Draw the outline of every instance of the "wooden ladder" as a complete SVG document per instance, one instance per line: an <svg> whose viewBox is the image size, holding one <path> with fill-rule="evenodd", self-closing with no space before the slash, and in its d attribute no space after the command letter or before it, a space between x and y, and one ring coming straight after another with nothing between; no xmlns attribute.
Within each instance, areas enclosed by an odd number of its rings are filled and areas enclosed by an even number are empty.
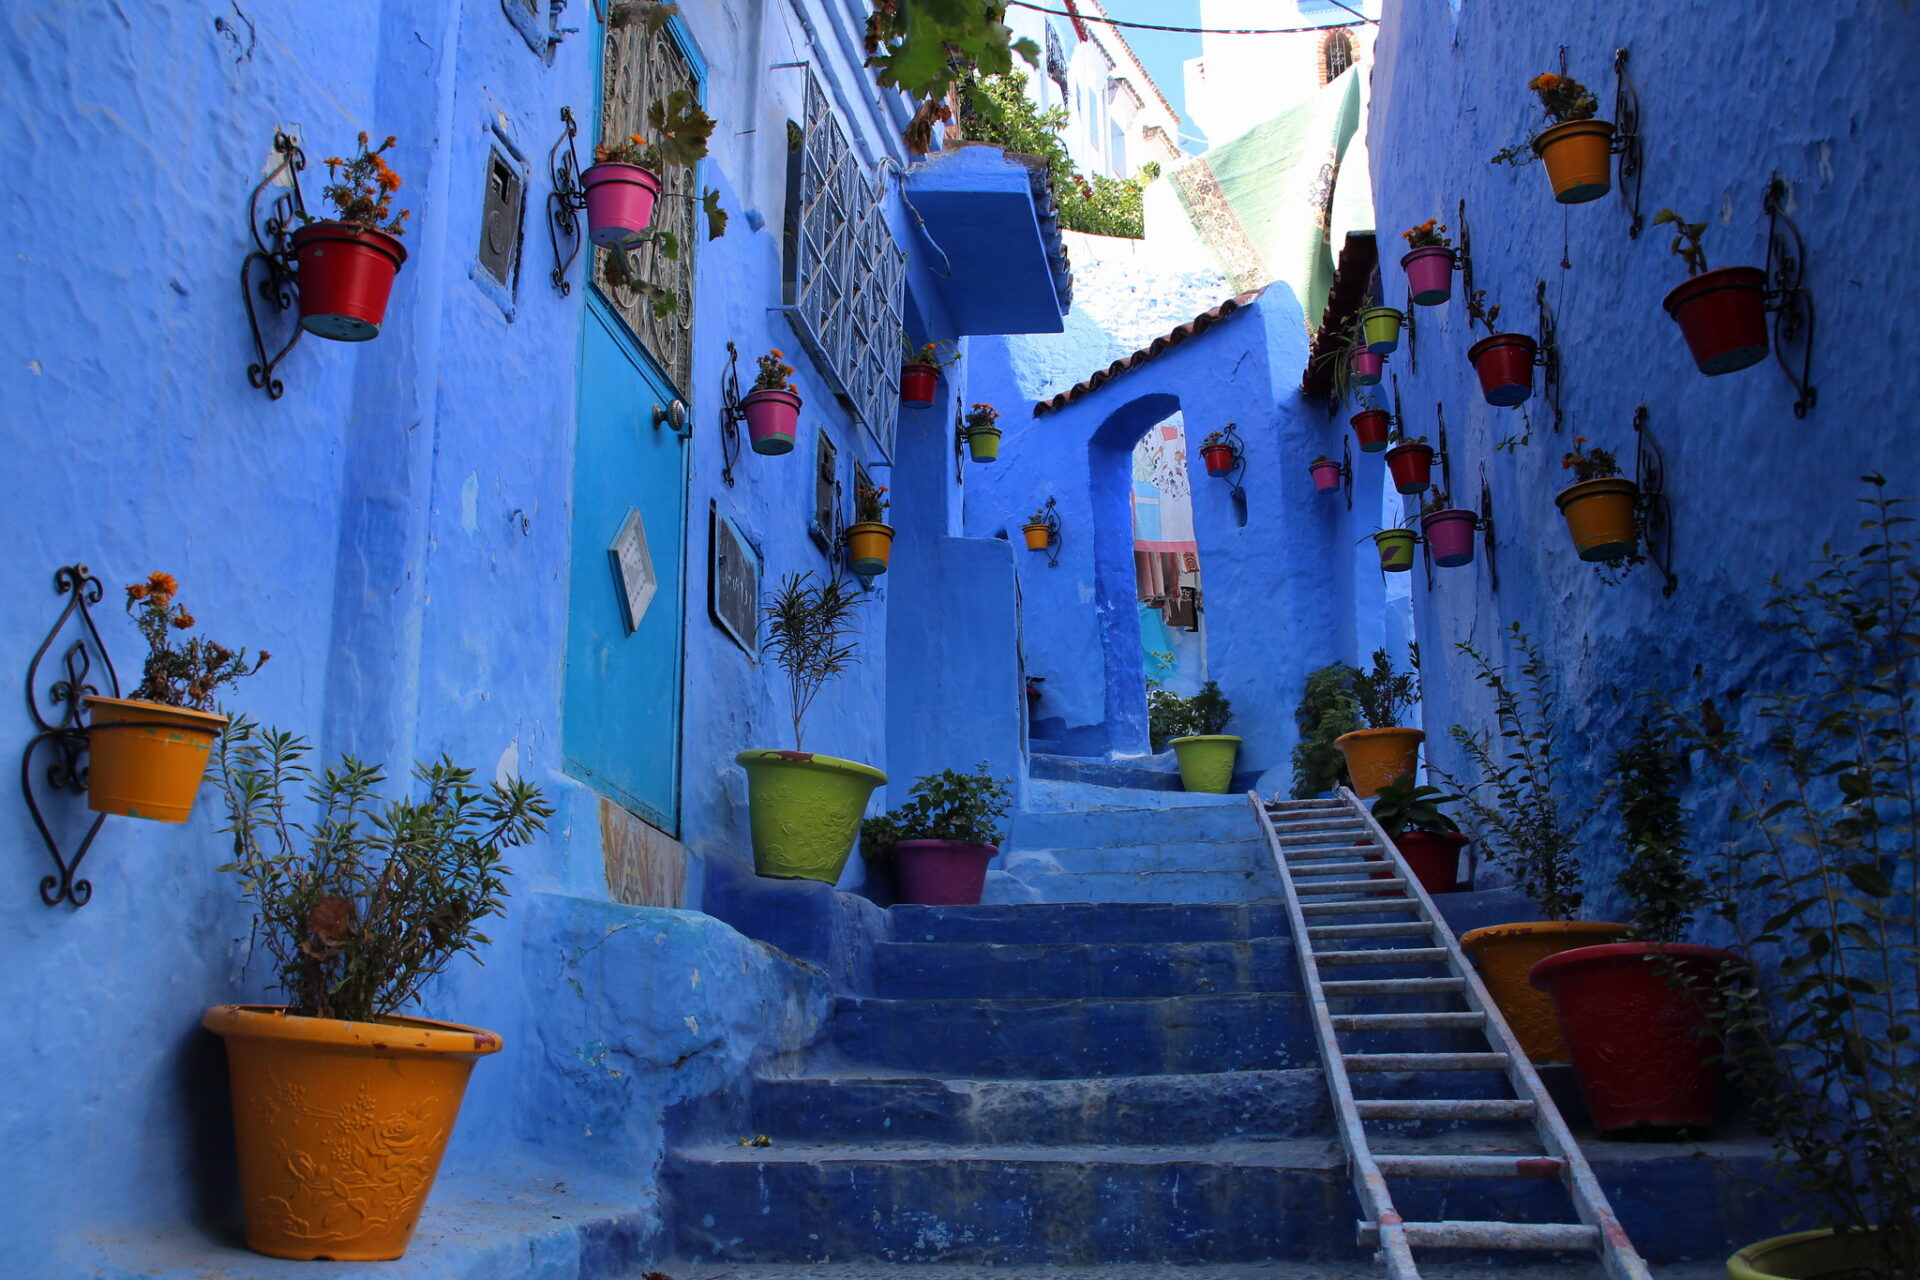
<svg viewBox="0 0 1920 1280"><path fill-rule="evenodd" d="M1377 1248L1391 1280L1419 1280L1413 1247L1514 1251L1595 1250L1610 1280L1652 1280L1556 1107L1441 916L1403 858L1353 791L1340 787L1334 800L1268 801L1248 792L1283 886L1317 1041L1357 1197L1367 1218L1358 1224L1359 1243ZM1558 1177L1570 1195L1578 1222L1405 1221L1395 1209L1388 1178L1538 1178ZM1543 1154L1374 1154L1366 1122L1395 1119L1531 1120ZM1350 1080L1355 1073L1503 1071L1513 1099L1355 1099ZM1484 1052L1352 1053L1342 1047L1341 1034L1374 1030L1480 1030L1489 1044ZM1325 981L1320 970L1384 964L1442 965L1448 976ZM1411 995L1457 996L1464 1008L1448 1012L1368 1012L1368 998ZM1314 919L1409 915L1405 921L1313 924ZM1346 939L1396 939L1352 950ZM1329 1001L1342 1001L1351 1011L1333 1013Z"/></svg>

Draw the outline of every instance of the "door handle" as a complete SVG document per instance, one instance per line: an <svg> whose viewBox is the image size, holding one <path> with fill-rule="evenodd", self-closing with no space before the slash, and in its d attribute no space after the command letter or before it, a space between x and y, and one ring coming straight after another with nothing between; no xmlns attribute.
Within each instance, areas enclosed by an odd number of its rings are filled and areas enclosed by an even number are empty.
<svg viewBox="0 0 1920 1280"><path fill-rule="evenodd" d="M686 405L682 400L674 398L663 408L657 401L652 408L652 422L656 431L663 426L670 426L678 438L685 439L690 437L692 428Z"/></svg>

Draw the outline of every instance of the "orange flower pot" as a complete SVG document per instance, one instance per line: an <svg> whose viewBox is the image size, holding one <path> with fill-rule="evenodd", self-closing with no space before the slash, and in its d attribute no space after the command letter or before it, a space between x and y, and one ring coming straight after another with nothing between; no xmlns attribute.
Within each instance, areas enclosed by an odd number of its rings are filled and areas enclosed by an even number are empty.
<svg viewBox="0 0 1920 1280"><path fill-rule="evenodd" d="M89 714L88 805L97 812L182 824L189 818L209 757L211 745L228 723L223 716L151 702L89 695L86 700Z"/></svg>
<svg viewBox="0 0 1920 1280"><path fill-rule="evenodd" d="M850 566L853 572L864 575L877 575L887 571L894 529L885 523L875 522L859 522L848 527L846 533L848 542Z"/></svg>
<svg viewBox="0 0 1920 1280"><path fill-rule="evenodd" d="M1044 524L1027 524L1022 526L1026 546L1029 551L1046 551L1050 544L1050 527Z"/></svg>
<svg viewBox="0 0 1920 1280"><path fill-rule="evenodd" d="M1548 993L1532 986L1528 977L1533 966L1545 957L1577 948L1619 941L1631 933L1630 926L1618 923L1541 921L1481 927L1460 935L1460 944L1474 962L1482 980L1521 1047L1533 1062L1564 1062L1571 1061L1557 1015Z"/></svg>
<svg viewBox="0 0 1920 1280"><path fill-rule="evenodd" d="M1418 749L1425 736L1422 730L1402 727L1354 730L1335 739L1335 745L1344 757L1353 789L1360 798L1372 798L1384 786L1413 771L1417 767Z"/></svg>
<svg viewBox="0 0 1920 1280"><path fill-rule="evenodd" d="M1587 561L1612 561L1631 553L1637 544L1634 509L1638 491L1634 482L1620 477L1608 477L1574 484L1558 493L1555 500L1568 525L1580 559Z"/></svg>
<svg viewBox="0 0 1920 1280"><path fill-rule="evenodd" d="M1614 125L1606 121L1590 119L1571 121L1550 127L1535 137L1531 146L1543 161L1557 201L1568 204L1592 201L1606 195L1610 189L1611 147L1614 134Z"/></svg>
<svg viewBox="0 0 1920 1280"><path fill-rule="evenodd" d="M271 1006L218 1005L208 1010L201 1024L226 1039L247 1245L256 1252L279 1258L366 1261L399 1259L410 1242L458 1114L473 1062L501 1048L499 1035L475 1028L418 1018L390 1017L374 1023L305 1017Z"/></svg>

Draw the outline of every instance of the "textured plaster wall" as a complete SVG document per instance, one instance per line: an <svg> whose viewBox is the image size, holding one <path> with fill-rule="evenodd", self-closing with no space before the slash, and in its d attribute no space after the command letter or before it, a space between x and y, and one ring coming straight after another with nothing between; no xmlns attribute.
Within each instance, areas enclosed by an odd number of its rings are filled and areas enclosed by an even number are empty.
<svg viewBox="0 0 1920 1280"><path fill-rule="evenodd" d="M1452 226L1464 197L1472 227L1476 281L1514 327L1533 328L1535 280L1545 279L1558 316L1567 422L1557 434L1532 403L1533 440L1509 454L1492 447L1525 427L1520 413L1485 406L1464 353L1471 340L1460 300L1421 311L1417 374L1395 358L1412 430L1430 430L1434 402L1445 403L1458 498L1476 500L1483 470L1496 508L1500 586L1494 593L1486 566L1437 572L1433 590L1410 574L1427 678L1426 727L1433 742L1453 723L1485 727L1491 708L1452 647L1463 640L1500 652L1499 628L1515 619L1546 646L1557 670L1570 793L1585 799L1603 777L1605 754L1623 744L1631 694L1654 685L1712 698L1736 723L1750 718L1756 693L1795 686L1796 668L1781 640L1758 629L1773 573L1800 580L1824 541L1850 546L1861 517L1862 472L1884 472L1892 494L1920 493L1920 471L1908 426L1860 430L1908 398L1908 361L1858 357L1857 336L1904 333L1916 320L1911 295L1896 285L1920 266L1920 250L1907 230L1918 91L1905 69L1920 13L1868 0L1809 6L1775 0L1736 5L1706 3L1565 5L1517 0L1400 0L1387 6L1377 47L1369 139L1384 258L1398 230L1435 216ZM1764 264L1763 184L1776 171L1791 185L1790 211L1807 238L1807 281L1820 311L1813 369L1820 400L1804 422L1791 416L1791 388L1772 361L1711 380L1698 374L1660 300L1685 274L1659 229L1632 240L1617 197L1565 209L1553 203L1542 169L1493 167L1486 158L1527 135L1533 116L1526 80L1556 64L1565 44L1569 71L1599 93L1603 117L1612 109L1612 51L1629 48L1645 134L1645 215L1669 205L1690 219L1706 218L1710 265ZM1565 479L1558 460L1575 434L1632 460L1634 408L1643 402L1667 461L1678 593L1664 600L1652 565L1610 588L1577 560L1552 498ZM1623 856L1610 814L1590 827L1585 855L1590 918L1616 918L1623 908L1609 884ZM1726 811L1724 799L1695 786L1687 797L1709 837ZM1404 293L1404 276L1388 259L1389 294ZM1459 757L1442 742L1433 756L1451 766Z"/></svg>

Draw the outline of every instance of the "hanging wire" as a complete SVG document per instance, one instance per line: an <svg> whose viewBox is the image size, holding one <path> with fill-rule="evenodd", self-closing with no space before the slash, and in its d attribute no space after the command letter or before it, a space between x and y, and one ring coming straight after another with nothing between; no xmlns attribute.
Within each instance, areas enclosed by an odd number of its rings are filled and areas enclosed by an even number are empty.
<svg viewBox="0 0 1920 1280"><path fill-rule="evenodd" d="M1026 0L1007 0L1008 5L1047 14L1120 28L1192 34L1239 35L1291 34L1321 31L1367 23L1378 25L1378 20L1369 17L1339 0L1329 0L1358 18L1359 22L1350 21L1317 25L1264 29L1221 29L1166 25L1128 21L1046 7Z"/></svg>

